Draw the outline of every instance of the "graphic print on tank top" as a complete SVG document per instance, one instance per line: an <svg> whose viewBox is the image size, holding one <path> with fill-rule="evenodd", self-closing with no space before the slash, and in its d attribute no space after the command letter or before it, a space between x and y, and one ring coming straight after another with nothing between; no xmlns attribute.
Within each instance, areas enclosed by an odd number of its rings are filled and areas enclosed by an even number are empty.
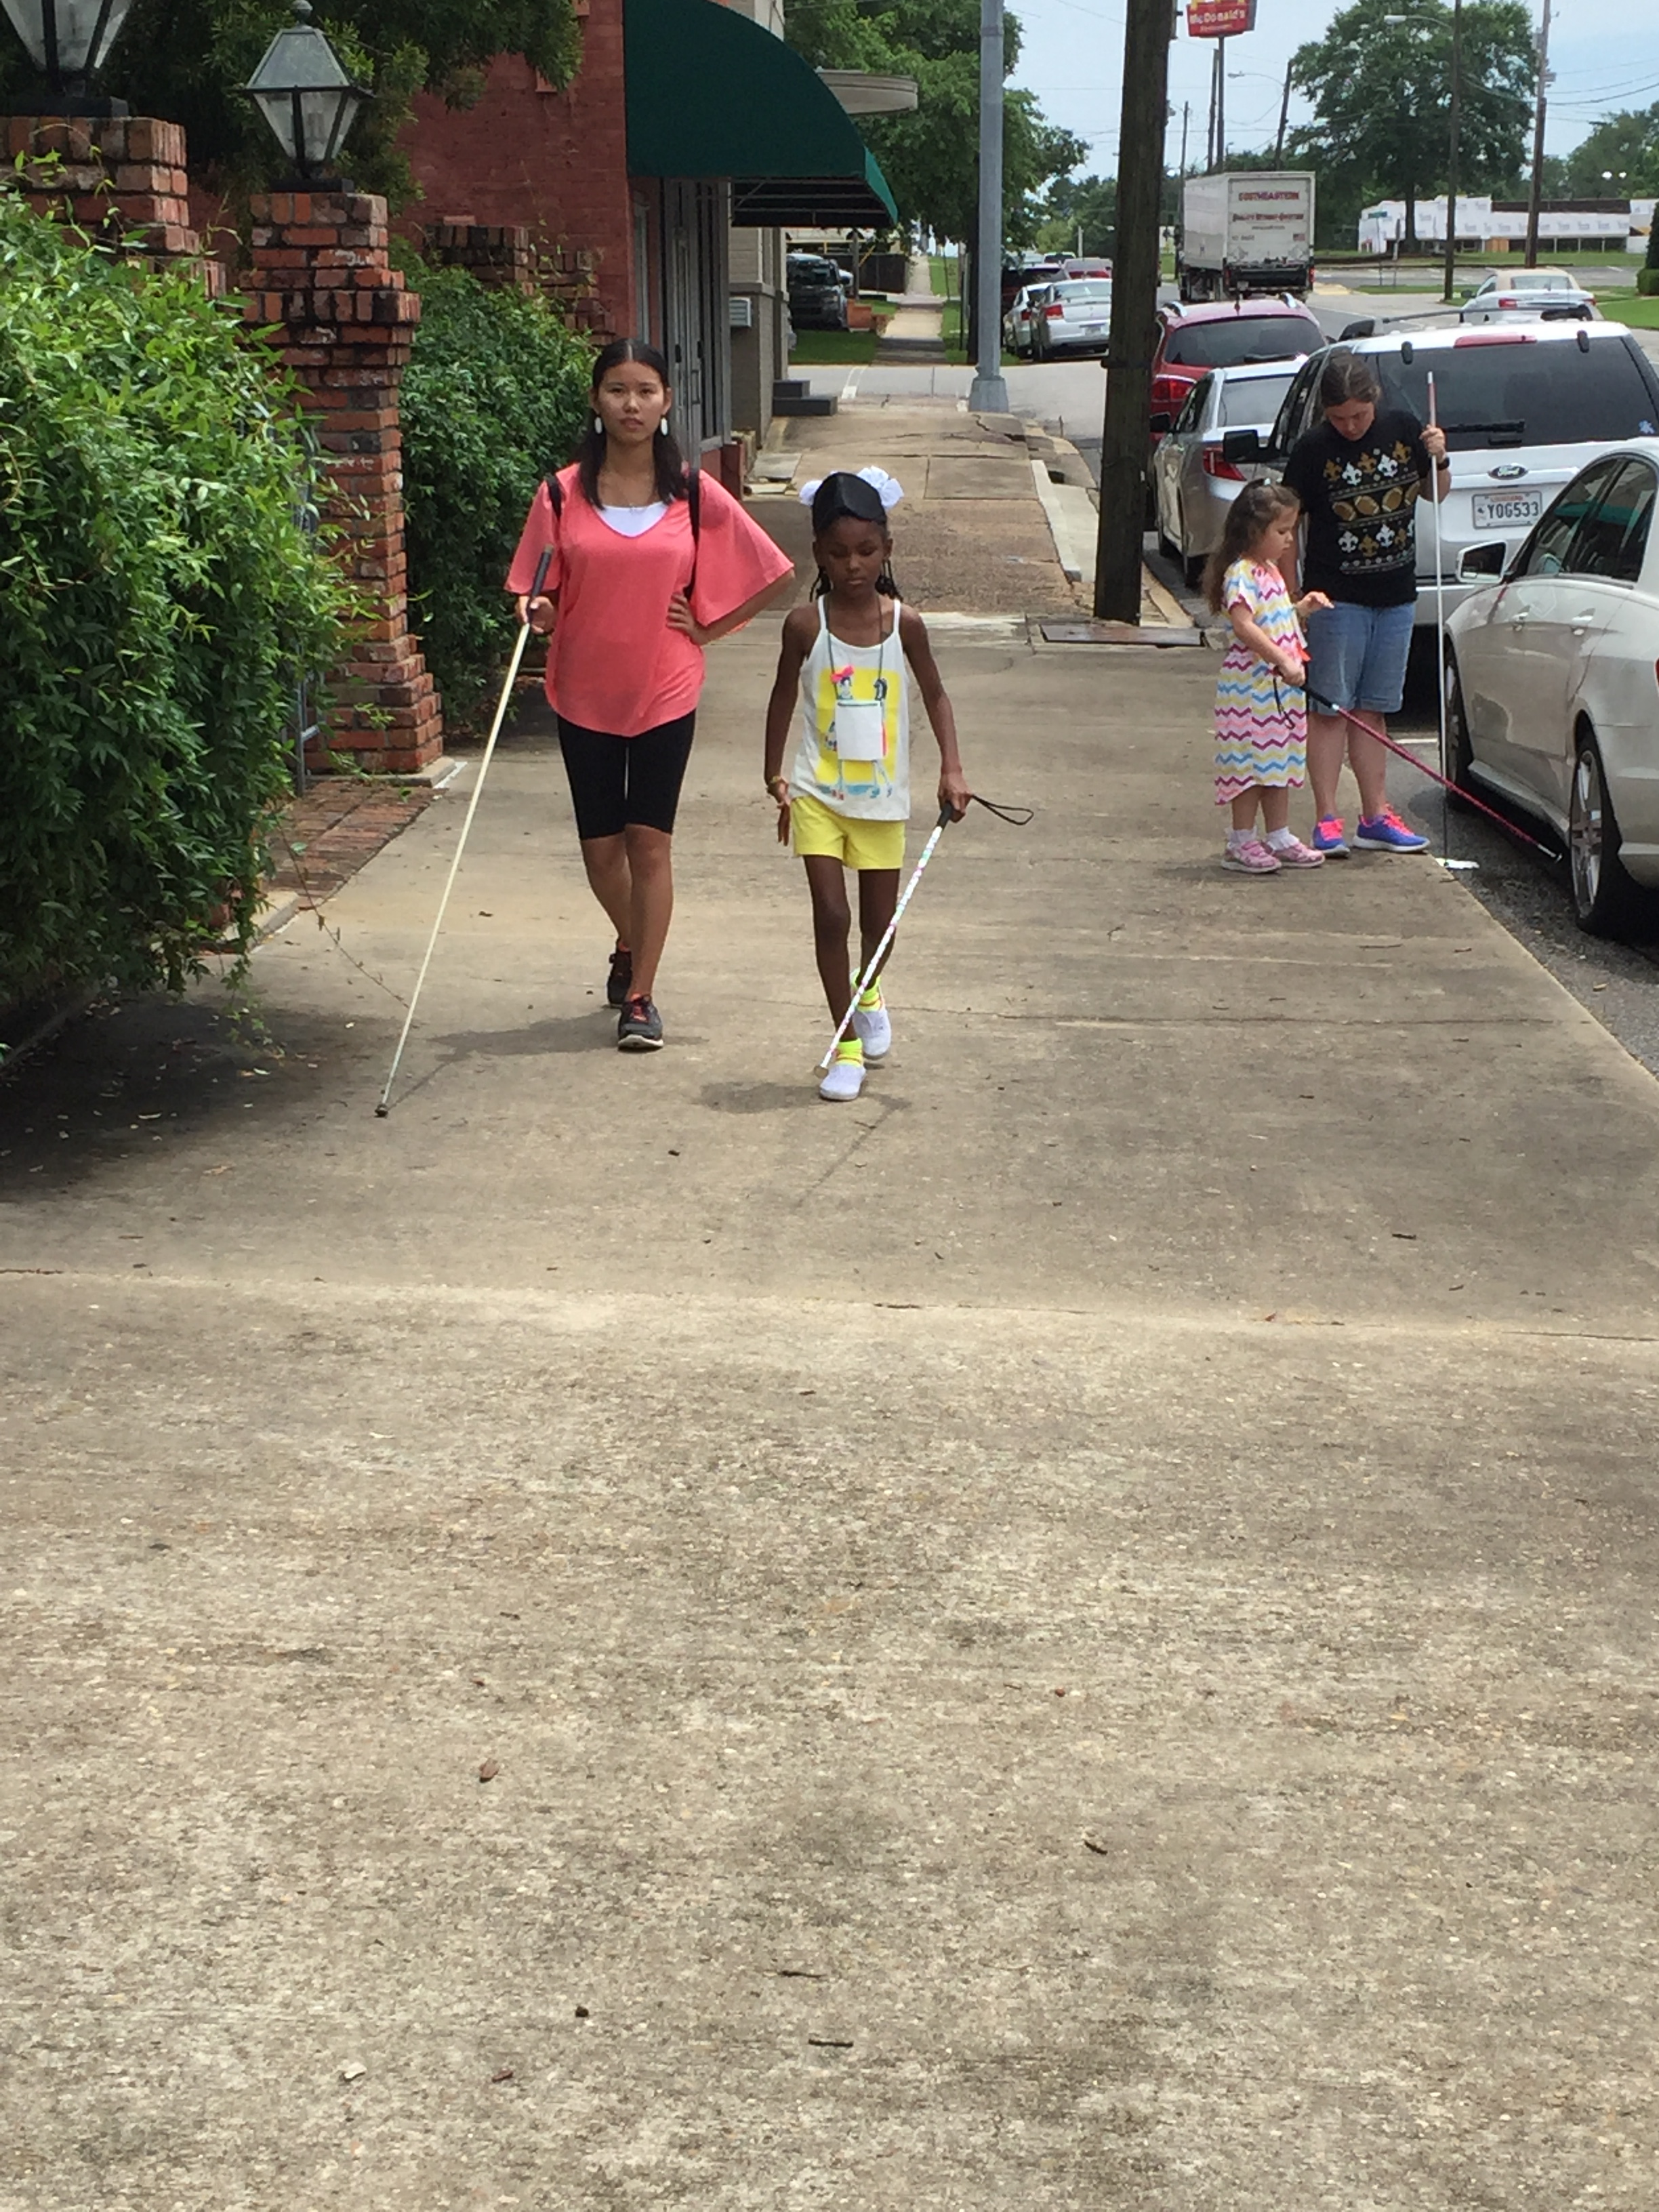
<svg viewBox="0 0 1659 2212"><path fill-rule="evenodd" d="M792 793L813 796L842 814L872 819L903 819L908 817L908 702L896 601L884 608L884 635L877 644L860 647L836 639L829 629L826 604L820 600L818 636L802 669L800 731L790 779Z"/></svg>

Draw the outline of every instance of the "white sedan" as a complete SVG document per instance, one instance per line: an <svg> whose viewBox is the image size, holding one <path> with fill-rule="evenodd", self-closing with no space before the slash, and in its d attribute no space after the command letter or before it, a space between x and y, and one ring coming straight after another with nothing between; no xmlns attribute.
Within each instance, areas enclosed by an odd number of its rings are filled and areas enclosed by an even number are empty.
<svg viewBox="0 0 1659 2212"><path fill-rule="evenodd" d="M1036 361L1052 360L1063 354L1096 354L1103 357L1108 347L1111 316L1112 287L1109 279L1054 281L1039 292L1032 303L1030 352Z"/></svg>
<svg viewBox="0 0 1659 2212"><path fill-rule="evenodd" d="M1031 329L1036 298L1048 289L1046 280L1043 285L1024 287L1016 294L1004 318L1003 326L1005 347L1016 355L1029 356L1031 350Z"/></svg>
<svg viewBox="0 0 1659 2212"><path fill-rule="evenodd" d="M1659 492L1659 437L1634 441L1595 459L1560 492L1521 547L1501 581L1474 592L1448 619L1446 775L1460 785L1473 782L1546 819L1567 842L1574 907L1581 927L1600 934L1650 926L1659 889L1659 536L1652 527Z"/></svg>
<svg viewBox="0 0 1659 2212"><path fill-rule="evenodd" d="M1519 319L1599 320L1595 295L1584 289L1570 272L1557 269L1522 269L1490 275L1462 308L1460 319L1464 323L1492 323Z"/></svg>

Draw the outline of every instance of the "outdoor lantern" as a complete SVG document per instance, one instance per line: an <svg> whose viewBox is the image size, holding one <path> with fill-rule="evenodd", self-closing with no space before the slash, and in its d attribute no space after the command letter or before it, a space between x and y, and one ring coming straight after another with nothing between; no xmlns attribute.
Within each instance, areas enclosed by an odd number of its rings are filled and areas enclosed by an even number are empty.
<svg viewBox="0 0 1659 2212"><path fill-rule="evenodd" d="M132 0L3 0L5 9L29 54L47 81L64 113L124 115L128 112L125 102L90 100L87 95L88 80L100 68L129 12Z"/></svg>
<svg viewBox="0 0 1659 2212"><path fill-rule="evenodd" d="M292 163L297 179L308 185L331 181L327 173L351 127L362 102L374 95L349 77L325 34L310 23L310 0L292 0L295 25L275 34L245 91L253 100Z"/></svg>

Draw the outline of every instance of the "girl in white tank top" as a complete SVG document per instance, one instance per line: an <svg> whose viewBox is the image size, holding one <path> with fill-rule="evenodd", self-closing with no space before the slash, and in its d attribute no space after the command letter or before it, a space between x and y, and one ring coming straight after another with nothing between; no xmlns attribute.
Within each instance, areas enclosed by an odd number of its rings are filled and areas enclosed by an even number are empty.
<svg viewBox="0 0 1659 2212"><path fill-rule="evenodd" d="M901 605L891 572L887 510L900 495L898 485L878 469L839 472L801 494L812 510L818 577L811 604L793 610L785 621L778 671L767 715L765 780L778 807L778 835L804 861L812 902L817 963L834 1024L848 1014L852 987L884 936L896 904L909 805L909 726L907 673L915 673L940 752L939 802L960 820L970 795L960 763L953 716L920 615ZM818 1088L825 1099L848 1102L860 1095L867 1066L885 1057L893 1042L890 1019L878 978L854 1008L851 1030ZM844 871L850 866L858 876L860 957L849 961L850 914ZM790 770L782 768L793 724L795 739Z"/></svg>

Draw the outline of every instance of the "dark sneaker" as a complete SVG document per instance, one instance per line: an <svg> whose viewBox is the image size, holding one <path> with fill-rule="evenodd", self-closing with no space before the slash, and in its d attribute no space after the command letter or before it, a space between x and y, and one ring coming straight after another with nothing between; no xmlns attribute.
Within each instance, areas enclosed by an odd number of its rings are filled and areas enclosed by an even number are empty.
<svg viewBox="0 0 1659 2212"><path fill-rule="evenodd" d="M625 1006L632 980L631 951L618 945L611 956L610 967L606 989L607 1002L611 1007L619 1009Z"/></svg>
<svg viewBox="0 0 1659 2212"><path fill-rule="evenodd" d="M650 998L641 994L629 994L620 1013L617 1038L619 1050L655 1050L661 1048L664 1039L662 1019Z"/></svg>

